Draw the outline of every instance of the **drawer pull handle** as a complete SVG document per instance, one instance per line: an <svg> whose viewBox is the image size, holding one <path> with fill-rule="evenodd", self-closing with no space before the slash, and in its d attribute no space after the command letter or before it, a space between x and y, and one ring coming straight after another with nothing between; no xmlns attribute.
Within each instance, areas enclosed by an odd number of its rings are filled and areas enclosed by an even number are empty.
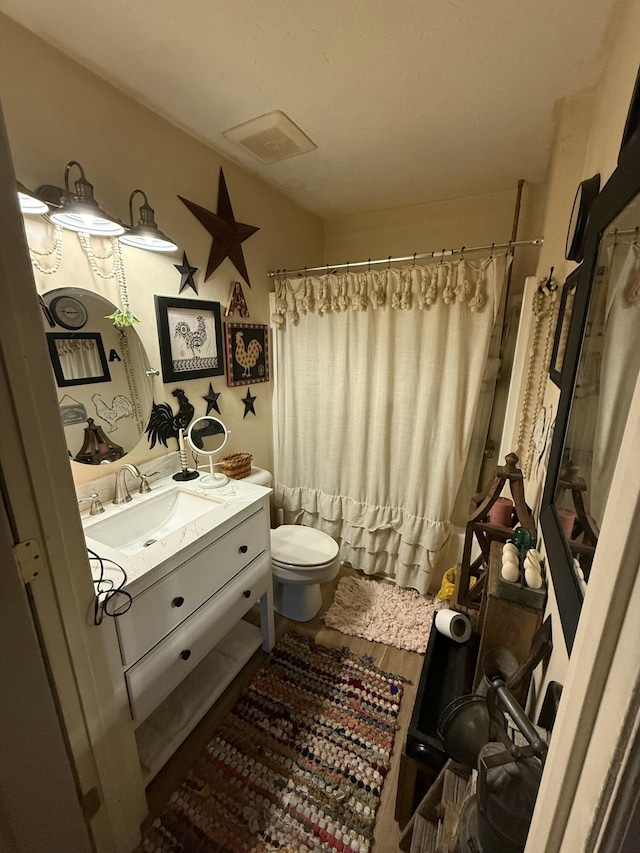
<svg viewBox="0 0 640 853"><path fill-rule="evenodd" d="M177 607L181 607L184 603L185 599L181 596L177 596L179 597L174 598L172 602L172 606Z"/></svg>
<svg viewBox="0 0 640 853"><path fill-rule="evenodd" d="M241 545L239 548L239 552L243 554L245 554L248 550L248 546L246 545Z"/></svg>
<svg viewBox="0 0 640 853"><path fill-rule="evenodd" d="M180 657L185 661L189 659L191 655L191 650L187 649L181 652Z"/></svg>
<svg viewBox="0 0 640 853"><path fill-rule="evenodd" d="M245 598L249 598L251 595L251 590L246 590L242 593Z"/></svg>

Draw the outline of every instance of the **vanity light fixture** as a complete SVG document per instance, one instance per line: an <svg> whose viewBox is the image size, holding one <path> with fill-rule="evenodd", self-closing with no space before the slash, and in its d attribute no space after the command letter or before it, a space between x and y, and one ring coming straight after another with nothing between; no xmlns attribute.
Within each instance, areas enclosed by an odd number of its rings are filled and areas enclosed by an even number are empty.
<svg viewBox="0 0 640 853"><path fill-rule="evenodd" d="M66 229L78 232L82 232L97 236L119 236L123 234L125 229L120 223L100 208L93 195L93 185L86 179L83 168L77 161L70 161L66 166L64 179L65 191L60 200L60 208L50 215L52 221ZM80 171L80 178L75 181L75 193L71 192L69 186L69 171L75 165Z"/></svg>
<svg viewBox="0 0 640 853"><path fill-rule="evenodd" d="M168 252L177 251L177 245L158 229L154 216L154 210L149 204L146 194L140 189L135 189L129 198L130 228L120 239L123 244L156 252ZM133 226L133 199L138 192L144 197L144 204L139 208L140 218L137 225Z"/></svg>
<svg viewBox="0 0 640 853"><path fill-rule="evenodd" d="M21 211L23 215L41 215L49 212L49 206L33 192L28 189L21 183L17 181L18 193L18 198Z"/></svg>

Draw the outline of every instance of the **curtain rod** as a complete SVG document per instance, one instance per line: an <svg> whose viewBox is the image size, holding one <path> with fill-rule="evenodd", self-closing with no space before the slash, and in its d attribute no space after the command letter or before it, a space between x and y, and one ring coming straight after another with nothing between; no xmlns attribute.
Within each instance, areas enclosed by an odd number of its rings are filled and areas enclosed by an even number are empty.
<svg viewBox="0 0 640 853"><path fill-rule="evenodd" d="M267 276L274 277L282 273L289 275L302 275L306 273L320 271L327 272L339 269L350 269L364 266L369 267L374 264L387 264L418 260L427 258L432 259L446 257L466 253L506 248L513 249L528 246L540 247L544 241L543 237L534 239L522 241L511 241L503 243L494 243L482 246L470 247L464 246L460 248L448 250L444 249L436 252L417 253L413 255L401 257L391 257L380 259L357 262L353 263L331 264L315 267L291 270L268 271Z"/></svg>

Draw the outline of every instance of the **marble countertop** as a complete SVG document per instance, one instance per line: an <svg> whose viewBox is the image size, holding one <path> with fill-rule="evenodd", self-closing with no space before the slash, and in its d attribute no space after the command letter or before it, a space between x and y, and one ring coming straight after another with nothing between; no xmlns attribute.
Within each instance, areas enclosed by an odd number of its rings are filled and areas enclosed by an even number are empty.
<svg viewBox="0 0 640 853"><path fill-rule="evenodd" d="M122 568L126 572L127 582L122 588L132 595L138 594L240 522L260 509L265 498L271 493L272 489L239 480L231 480L224 486L213 489L202 488L197 479L190 481L176 481L170 476L155 482L148 494L132 493L132 501L123 505L105 504L105 512L97 516L82 514L82 521L87 547L102 558L104 566L104 577L109 578L119 585L122 581L122 574L116 567ZM158 541L130 555L102 543L92 538L91 531L92 526L122 514L177 487L204 497L214 498L211 509ZM98 576L100 569L99 561L90 558L94 580ZM270 524L267 515L266 524Z"/></svg>

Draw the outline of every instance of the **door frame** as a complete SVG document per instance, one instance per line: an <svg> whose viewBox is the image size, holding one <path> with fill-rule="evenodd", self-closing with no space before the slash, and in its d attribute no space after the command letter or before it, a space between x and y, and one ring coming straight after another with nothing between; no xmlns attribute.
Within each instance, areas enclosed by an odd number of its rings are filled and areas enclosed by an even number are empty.
<svg viewBox="0 0 640 853"><path fill-rule="evenodd" d="M14 542L35 541L40 553L39 573L29 584L29 599L50 675L81 795L97 791L101 806L89 822L96 853L129 853L140 837L139 828L147 809L131 718L112 620L105 620L99 628L92 623L94 591L59 411L25 234L17 201L16 184L2 113L0 108L0 296L3 305L0 315L0 403L4 417L0 457L3 496Z"/></svg>

